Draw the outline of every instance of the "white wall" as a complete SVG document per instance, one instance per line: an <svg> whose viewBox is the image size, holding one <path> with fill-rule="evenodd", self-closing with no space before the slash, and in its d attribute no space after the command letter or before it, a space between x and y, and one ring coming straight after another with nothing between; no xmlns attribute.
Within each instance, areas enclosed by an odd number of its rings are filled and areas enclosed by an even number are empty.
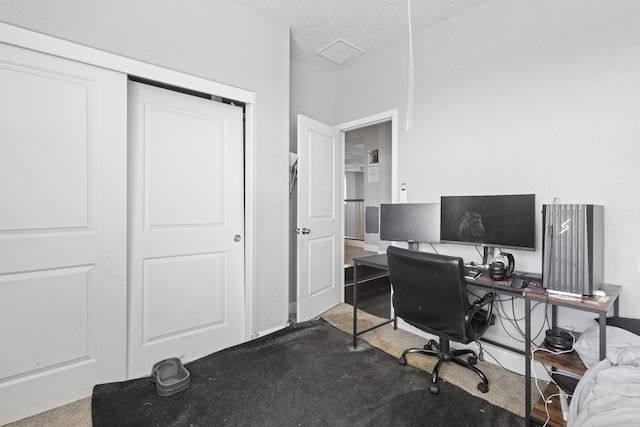
<svg viewBox="0 0 640 427"><path fill-rule="evenodd" d="M111 0L107 2L72 0L5 0L0 3L0 21L132 58L248 90L256 93L256 167L254 172L255 204L255 241L253 263L253 332L260 332L283 326L288 318L288 291L286 286L288 274L287 244L282 238L288 230L287 213L288 178L289 28L229 0L191 0L178 2L167 0Z"/></svg>
<svg viewBox="0 0 640 427"><path fill-rule="evenodd" d="M328 73L295 59L291 59L290 63L291 77L290 87L296 89L291 91L290 95L291 151L296 151L296 118L298 114L301 114L322 122L330 124L333 123L333 76Z"/></svg>
<svg viewBox="0 0 640 427"><path fill-rule="evenodd" d="M438 202L441 195L536 193L539 208L559 196L561 203L592 203L605 205L605 281L623 286L620 302L621 315L640 318L640 175L637 170L640 135L640 35L640 2L629 0L597 0L531 1L491 0L414 37L415 65L415 99L412 129L405 131L406 106L407 42L400 43L371 58L360 61L335 75L334 119L336 124L395 108L399 108L398 183L406 182L409 202ZM541 249L534 252L513 251L519 270L541 271ZM439 244L438 250L478 261L478 254L470 247ZM594 316L566 311L567 323L586 322ZM537 226L537 248L541 247L541 214Z"/></svg>

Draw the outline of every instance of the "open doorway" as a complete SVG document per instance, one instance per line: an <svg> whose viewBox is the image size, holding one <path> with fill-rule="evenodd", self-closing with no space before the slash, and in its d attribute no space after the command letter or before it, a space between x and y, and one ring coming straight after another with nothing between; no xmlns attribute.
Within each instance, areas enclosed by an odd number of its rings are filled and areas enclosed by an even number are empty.
<svg viewBox="0 0 640 427"><path fill-rule="evenodd" d="M394 111L377 116L365 118L342 127L344 146L344 227L343 240L344 246L345 302L353 303L353 258L384 253L388 244L379 240L379 209L381 203L391 203L393 199L392 189L394 181L393 170L396 133ZM389 317L391 313L390 300L390 283L387 275L373 269L358 267L358 305L360 309L381 317Z"/></svg>
<svg viewBox="0 0 640 427"><path fill-rule="evenodd" d="M365 196L365 185L367 172L366 168L367 162L367 146L377 146L377 141L369 137L365 145L365 137L376 133L377 124L367 127L358 129L354 131L345 132L344 153L344 229L343 237L344 243L344 260L345 270L353 266L353 258L377 254L379 249L370 242L365 249L365 227L367 200ZM375 150L371 147L370 151Z"/></svg>

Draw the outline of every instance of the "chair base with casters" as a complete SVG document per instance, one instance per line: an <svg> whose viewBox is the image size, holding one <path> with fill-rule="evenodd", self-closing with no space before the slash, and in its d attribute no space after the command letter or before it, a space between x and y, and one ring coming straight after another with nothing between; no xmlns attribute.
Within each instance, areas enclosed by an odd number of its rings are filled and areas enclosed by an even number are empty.
<svg viewBox="0 0 640 427"><path fill-rule="evenodd" d="M406 349L398 360L399 365L407 366L407 361L406 356L410 353L416 353L428 356L438 357L438 361L432 372L431 383L429 389L432 394L439 394L438 378L440 369L444 362L453 362L459 365L475 372L481 378L482 382L478 383L478 390L486 394L489 390L488 380L484 373L474 366L477 364L478 357L474 350L464 349L459 350L450 348L449 340L441 339L439 343L434 340L429 340L427 344L422 348L414 348ZM458 357L469 353L466 361Z"/></svg>

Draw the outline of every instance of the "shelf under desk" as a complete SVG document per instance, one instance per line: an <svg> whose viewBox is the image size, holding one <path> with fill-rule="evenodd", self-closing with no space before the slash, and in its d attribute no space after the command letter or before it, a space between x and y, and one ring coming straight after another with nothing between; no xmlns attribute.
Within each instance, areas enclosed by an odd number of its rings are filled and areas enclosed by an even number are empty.
<svg viewBox="0 0 640 427"><path fill-rule="evenodd" d="M556 327L557 311L557 307L564 307L598 314L599 320L599 352L600 360L606 359L606 315L613 308L614 317L619 315L619 296L621 287L616 285L603 284L602 288L606 293L606 300L602 300L597 297L585 297L574 299L570 299L558 296L547 294L539 294L531 292L525 292L525 349L526 353L525 376L526 385L525 390L526 396L525 400L526 406L526 426L530 425L532 412L531 411L531 329L530 321L531 301L544 302L552 306L552 327ZM538 419L539 405L535 405L538 407L533 414L534 418ZM543 363L544 356L537 355L536 359Z"/></svg>

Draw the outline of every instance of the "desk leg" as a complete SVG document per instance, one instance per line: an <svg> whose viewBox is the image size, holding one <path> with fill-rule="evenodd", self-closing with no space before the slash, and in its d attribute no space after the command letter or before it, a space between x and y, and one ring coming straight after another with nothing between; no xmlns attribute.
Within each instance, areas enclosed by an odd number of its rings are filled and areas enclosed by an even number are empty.
<svg viewBox="0 0 640 427"><path fill-rule="evenodd" d="M606 357L606 311L600 311L599 316L599 360L604 360Z"/></svg>
<svg viewBox="0 0 640 427"><path fill-rule="evenodd" d="M397 320L395 317L384 321L359 331L358 330L358 322L357 324L358 311L357 307L358 301L358 275L357 271L358 267L358 263L354 260L353 291L353 348L355 349L357 346L357 336L368 332L372 330L392 322L394 323L394 328L397 328ZM374 267L382 270L386 270L386 265L381 267ZM363 265L367 265L366 263Z"/></svg>
<svg viewBox="0 0 640 427"><path fill-rule="evenodd" d="M525 296L525 363L526 361L525 371L525 426L530 427L531 398L531 340L531 303L529 298Z"/></svg>
<svg viewBox="0 0 640 427"><path fill-rule="evenodd" d="M354 262L353 277L353 348L355 349L357 346L357 285L358 281L357 274L357 266L358 266L357 262Z"/></svg>

